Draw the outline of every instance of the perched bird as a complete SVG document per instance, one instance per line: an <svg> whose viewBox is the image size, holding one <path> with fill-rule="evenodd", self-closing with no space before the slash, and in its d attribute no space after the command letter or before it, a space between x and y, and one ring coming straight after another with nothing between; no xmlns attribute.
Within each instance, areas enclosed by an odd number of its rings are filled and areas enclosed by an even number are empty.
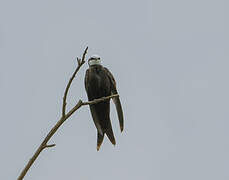
<svg viewBox="0 0 229 180"><path fill-rule="evenodd" d="M89 67L86 72L85 79L85 87L89 101L103 97L109 96L113 94L118 94L116 87L116 83L114 78L110 71L106 68L101 65L101 60L99 56L97 55L93 55L93 56L89 58L88 63ZM99 150L104 138L104 134L106 134L109 139L114 146L116 143L112 128L111 122L110 119L110 98L109 100L103 101L96 104L90 105L90 109L93 120L95 125L97 129L97 150ZM114 97L113 100L114 104L115 104L119 120L119 121L121 132L123 131L123 125L124 127L123 118L123 113L121 103L119 97Z"/></svg>

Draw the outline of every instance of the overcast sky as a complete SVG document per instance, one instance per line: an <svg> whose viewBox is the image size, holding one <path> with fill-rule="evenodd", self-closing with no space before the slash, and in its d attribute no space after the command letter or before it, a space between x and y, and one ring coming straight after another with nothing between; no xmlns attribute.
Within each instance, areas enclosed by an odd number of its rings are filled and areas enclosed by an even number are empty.
<svg viewBox="0 0 229 180"><path fill-rule="evenodd" d="M95 53L100 55L104 66L108 67L115 77L121 98L125 119L125 126L124 133L120 133L117 117L113 103L111 107L111 117L117 144L115 148L106 137L99 152L96 151L96 129L93 123L88 107L83 107L72 116L60 129L50 142L58 144L55 148L44 150L26 176L25 180L31 179L36 180L64 179L73 180L140 180L217 180L229 180L229 110L229 85L228 81L229 73L229 48L228 1L218 0L143 0L139 1L125 0L106 1L70 0L63 1L49 0L30 1L26 0L0 0L0 107L1 115L0 138L1 142L0 155L0 179L16 179L27 162L48 132L60 117L62 99L65 87L76 65L76 57L81 56L86 46L89 46L87 58ZM89 65L85 64L80 71L72 85L68 99L68 108L72 108L79 99L86 101L87 97L84 87L84 74Z"/></svg>

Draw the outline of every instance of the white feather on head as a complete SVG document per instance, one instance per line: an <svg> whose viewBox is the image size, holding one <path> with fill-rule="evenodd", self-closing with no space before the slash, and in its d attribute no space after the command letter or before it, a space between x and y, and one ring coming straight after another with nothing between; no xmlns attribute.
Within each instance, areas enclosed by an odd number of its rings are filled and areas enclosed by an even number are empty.
<svg viewBox="0 0 229 180"><path fill-rule="evenodd" d="M89 66L96 65L101 65L101 63L100 56L98 55L93 55L89 58L88 62Z"/></svg>
<svg viewBox="0 0 229 180"><path fill-rule="evenodd" d="M100 59L100 56L96 54L95 54L91 56L90 59Z"/></svg>

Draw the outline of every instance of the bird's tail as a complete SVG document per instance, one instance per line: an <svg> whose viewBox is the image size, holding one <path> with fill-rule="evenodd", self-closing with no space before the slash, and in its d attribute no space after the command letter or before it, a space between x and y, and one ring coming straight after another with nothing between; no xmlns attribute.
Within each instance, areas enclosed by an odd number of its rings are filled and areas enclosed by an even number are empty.
<svg viewBox="0 0 229 180"><path fill-rule="evenodd" d="M120 126L121 132L122 132L124 127L123 112L121 104L119 97L116 97L112 98L114 103L116 107L117 112Z"/></svg>
<svg viewBox="0 0 229 180"><path fill-rule="evenodd" d="M97 151L99 151L99 150L104 138L104 133L101 135L98 131L97 133Z"/></svg>
<svg viewBox="0 0 229 180"><path fill-rule="evenodd" d="M112 128L111 127L107 129L105 133L106 133L107 136L113 145L117 144L116 143ZM97 134L97 150L98 152L102 144L104 137L104 133L102 136L98 131Z"/></svg>
<svg viewBox="0 0 229 180"><path fill-rule="evenodd" d="M107 136L113 145L117 144L116 143L112 128L111 123L110 122L108 128L107 128L105 133L106 133Z"/></svg>

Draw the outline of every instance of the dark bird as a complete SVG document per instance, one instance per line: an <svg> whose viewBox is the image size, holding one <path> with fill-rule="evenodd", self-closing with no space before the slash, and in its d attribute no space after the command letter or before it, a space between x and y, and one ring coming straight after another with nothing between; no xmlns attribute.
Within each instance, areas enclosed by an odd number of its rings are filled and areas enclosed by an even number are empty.
<svg viewBox="0 0 229 180"><path fill-rule="evenodd" d="M105 67L102 66L101 63L100 57L96 55L93 56L88 59L89 68L86 72L85 79L85 87L89 101L103 97L109 96L113 94L118 94L116 87L116 83L114 78L110 71ZM90 105L90 109L93 120L95 125L97 129L97 150L99 150L104 138L104 134L106 134L109 139L114 146L116 143L112 128L111 122L110 119L110 99L108 100L104 101L96 104ZM123 113L121 103L119 97L114 97L112 99L116 107L117 112L121 131L122 133L124 125L123 120Z"/></svg>

